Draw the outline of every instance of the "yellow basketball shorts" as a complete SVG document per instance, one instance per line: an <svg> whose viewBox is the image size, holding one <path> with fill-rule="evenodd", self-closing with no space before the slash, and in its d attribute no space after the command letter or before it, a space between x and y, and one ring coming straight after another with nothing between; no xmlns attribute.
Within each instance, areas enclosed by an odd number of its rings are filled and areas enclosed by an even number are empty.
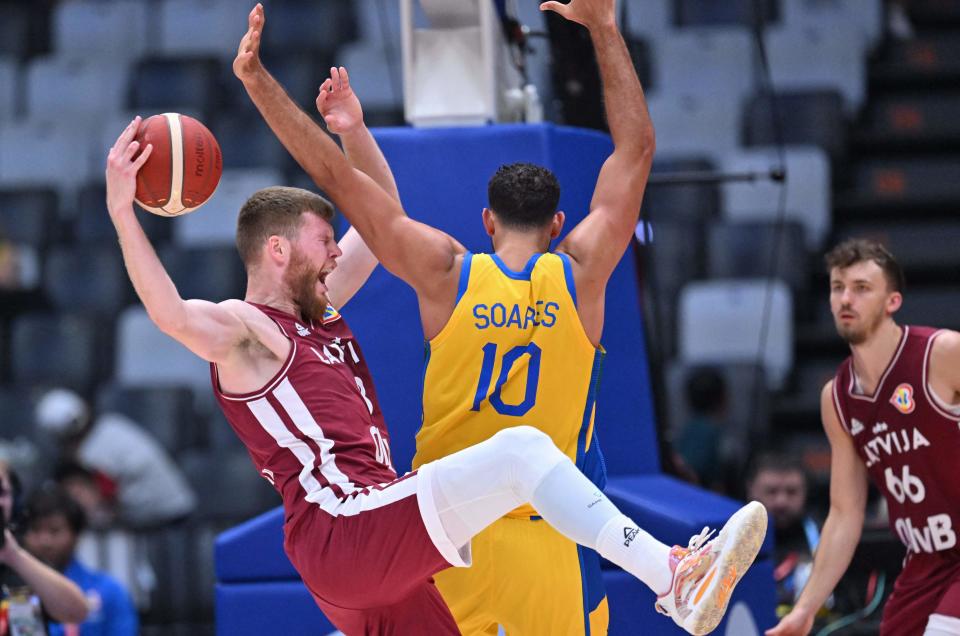
<svg viewBox="0 0 960 636"><path fill-rule="evenodd" d="M505 517L494 523L472 540L473 566L468 568L449 568L435 575L436 583L464 636L496 635L501 624L508 636L606 636L609 613L600 571L599 555L563 537L541 518L521 519Z"/></svg>

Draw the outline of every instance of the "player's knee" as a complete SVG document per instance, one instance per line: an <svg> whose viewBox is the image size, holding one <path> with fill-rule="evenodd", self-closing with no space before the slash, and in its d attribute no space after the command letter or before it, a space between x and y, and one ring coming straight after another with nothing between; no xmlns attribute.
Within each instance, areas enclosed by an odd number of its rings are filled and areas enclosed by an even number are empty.
<svg viewBox="0 0 960 636"><path fill-rule="evenodd" d="M536 428L529 426L517 426L502 430L496 434L504 456L508 458L512 467L511 474L516 481L516 486L520 491L535 487L554 466L565 458L548 435Z"/></svg>
<svg viewBox="0 0 960 636"><path fill-rule="evenodd" d="M515 452L522 456L538 451L547 452L557 451L555 444L549 436L537 428L526 425L521 425L500 430L495 436L499 442L511 452Z"/></svg>

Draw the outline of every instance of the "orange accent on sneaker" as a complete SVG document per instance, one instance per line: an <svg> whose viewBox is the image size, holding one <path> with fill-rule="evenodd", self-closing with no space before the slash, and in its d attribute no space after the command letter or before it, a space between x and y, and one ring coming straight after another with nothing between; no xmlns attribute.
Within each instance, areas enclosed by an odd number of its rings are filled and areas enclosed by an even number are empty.
<svg viewBox="0 0 960 636"><path fill-rule="evenodd" d="M700 586L694 598L693 603L695 604L699 603L702 597L717 571L714 567L708 574L703 582Z"/></svg>
<svg viewBox="0 0 960 636"><path fill-rule="evenodd" d="M737 567L732 565L728 570L726 576L721 580L717 597L717 605L725 606L728 601L734 587L737 581Z"/></svg>

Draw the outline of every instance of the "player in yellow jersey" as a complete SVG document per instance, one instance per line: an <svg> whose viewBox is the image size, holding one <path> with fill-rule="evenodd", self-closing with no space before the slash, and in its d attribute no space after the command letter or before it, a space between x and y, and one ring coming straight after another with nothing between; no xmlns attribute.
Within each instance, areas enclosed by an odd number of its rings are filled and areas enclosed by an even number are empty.
<svg viewBox="0 0 960 636"><path fill-rule="evenodd" d="M473 539L455 547L472 554L473 566L439 571L435 579L463 634L495 634L501 625L509 635L606 634L608 613L597 566L598 554L618 563L629 561L617 555L625 550L637 555L628 569L658 594L657 608L691 633L707 633L721 620L731 591L758 551L767 522L763 507L753 502L736 513L712 542L705 533L693 538L687 548L670 547L624 521L567 534L585 549L553 530L529 505L485 517L483 497L463 477L476 474L477 443L526 425L539 429L598 486L569 500L569 515L579 518L611 504L601 492L603 477L593 433L593 403L603 351L600 345L606 283L631 241L654 152L654 133L640 84L615 19L615 0L572 0L568 5L549 1L540 6L588 28L596 52L614 150L601 169L588 216L549 254L550 241L561 234L565 215L557 210L560 187L550 170L525 163L502 167L489 183L489 207L483 210L483 224L493 240L494 254L471 254L451 236L407 217L400 206L360 173L349 169L336 146L299 112L273 80L248 89L268 123L301 166L335 202L386 268L412 286L417 293L428 353L423 403L424 422L417 438L416 467L443 458L460 490L441 489L445 500L469 499L470 512L450 500L439 506L449 535ZM579 486L560 472L550 474L538 488L571 493ZM536 449L526 449L528 463L536 464ZM343 72L336 90L350 90Z"/></svg>

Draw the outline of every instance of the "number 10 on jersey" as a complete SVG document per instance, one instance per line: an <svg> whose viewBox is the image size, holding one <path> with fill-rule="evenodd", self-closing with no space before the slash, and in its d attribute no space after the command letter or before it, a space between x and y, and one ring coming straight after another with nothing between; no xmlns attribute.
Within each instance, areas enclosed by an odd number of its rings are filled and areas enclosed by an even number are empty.
<svg viewBox="0 0 960 636"><path fill-rule="evenodd" d="M471 411L479 411L484 398L488 398L490 404L498 414L517 417L525 415L535 404L540 371L541 349L533 342L513 347L502 356L499 375L492 392L488 395L490 384L498 354L498 344L489 342L482 348L483 358L480 375ZM524 355L529 356L524 399L518 404L508 404L504 402L501 393L514 364Z"/></svg>

